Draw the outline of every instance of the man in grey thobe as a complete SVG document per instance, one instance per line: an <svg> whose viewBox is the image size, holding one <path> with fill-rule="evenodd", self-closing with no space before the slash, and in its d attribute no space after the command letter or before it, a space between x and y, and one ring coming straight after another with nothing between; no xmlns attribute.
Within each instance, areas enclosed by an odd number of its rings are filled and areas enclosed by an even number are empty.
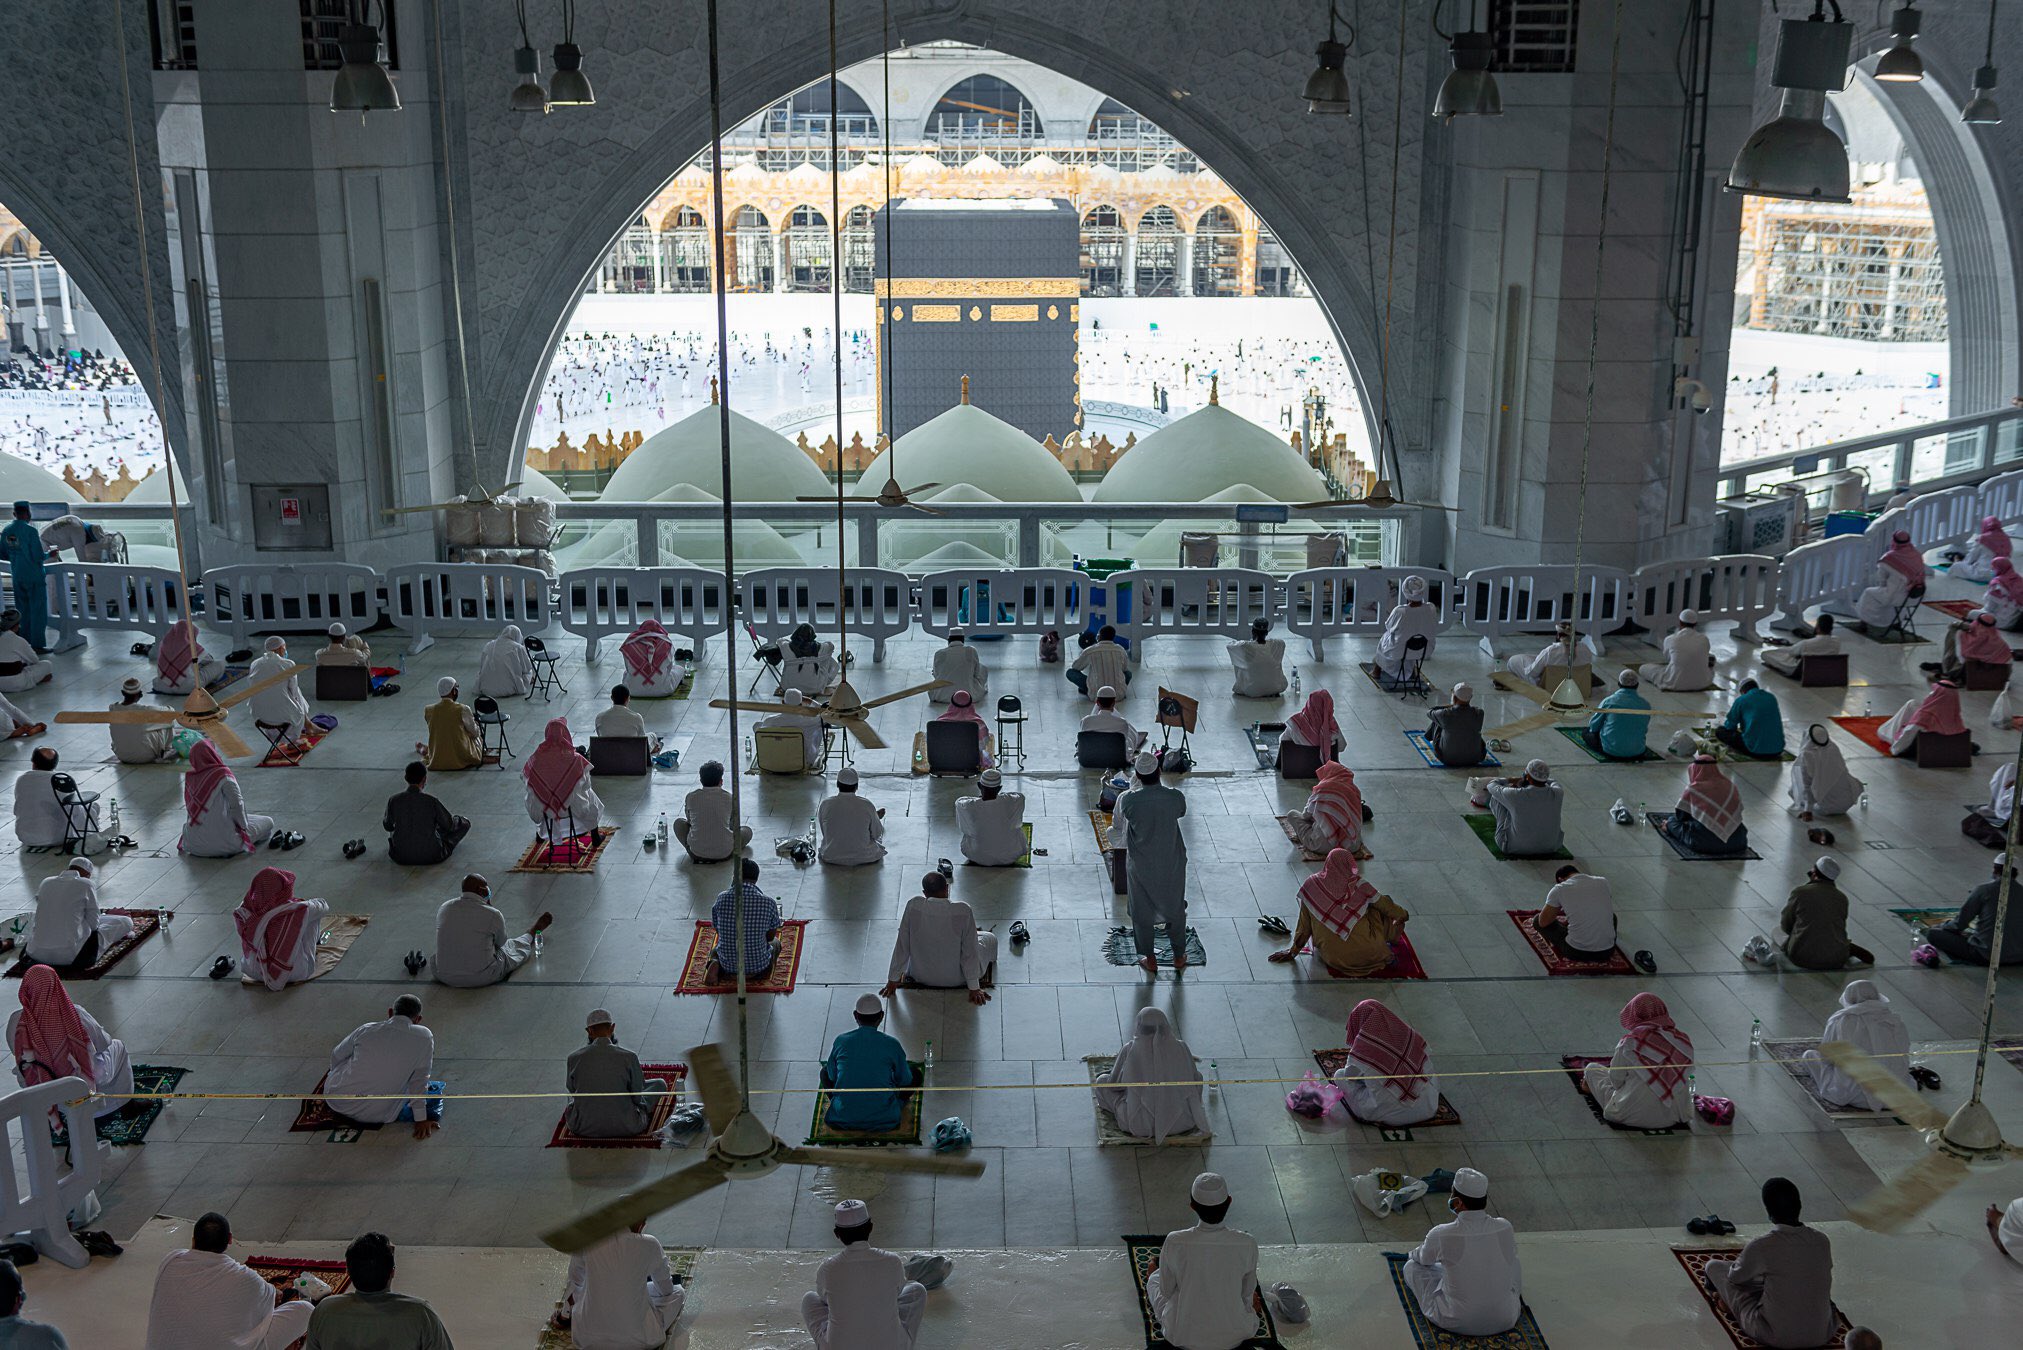
<svg viewBox="0 0 2023 1350"><path fill-rule="evenodd" d="M1549 767L1541 759L1532 759L1521 778L1492 781L1487 788L1488 803L1495 822L1495 845L1507 857L1550 857L1563 848L1561 820L1563 789L1551 780Z"/></svg>
<svg viewBox="0 0 2023 1350"><path fill-rule="evenodd" d="M1801 1199L1797 1186L1787 1178L1773 1177L1762 1185L1763 1204L1774 1227L1746 1245L1737 1261L1709 1261L1704 1278L1717 1297L1730 1309L1743 1333L1770 1347L1822 1346L1834 1337L1836 1318L1831 1296L1832 1264L1829 1237L1800 1223Z"/></svg>
<svg viewBox="0 0 2023 1350"><path fill-rule="evenodd" d="M1113 841L1125 848L1127 859L1128 909L1141 968L1156 973L1154 924L1164 923L1171 943L1175 970L1185 967L1186 898L1185 893L1187 853L1179 822L1187 810L1183 792L1160 783L1160 762L1150 751L1139 753L1134 764L1139 783L1118 798L1113 816Z"/></svg>
<svg viewBox="0 0 2023 1350"><path fill-rule="evenodd" d="M599 1007L586 1016L586 1045L569 1054L567 1065L567 1087L572 1094L586 1094L573 1099L565 1118L570 1133L589 1138L622 1138L643 1135L652 1118L654 1099L668 1092L666 1080L645 1078L638 1055L616 1044L614 1015Z"/></svg>

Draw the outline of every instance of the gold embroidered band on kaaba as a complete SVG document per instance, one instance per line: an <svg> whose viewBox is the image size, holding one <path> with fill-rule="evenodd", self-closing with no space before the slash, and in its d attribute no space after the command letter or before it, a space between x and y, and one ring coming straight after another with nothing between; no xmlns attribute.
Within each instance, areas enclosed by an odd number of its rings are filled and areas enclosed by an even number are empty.
<svg viewBox="0 0 2023 1350"><path fill-rule="evenodd" d="M874 298L969 300L974 299L1060 299L1079 300L1082 279L1075 277L1055 278L879 278L874 280Z"/></svg>

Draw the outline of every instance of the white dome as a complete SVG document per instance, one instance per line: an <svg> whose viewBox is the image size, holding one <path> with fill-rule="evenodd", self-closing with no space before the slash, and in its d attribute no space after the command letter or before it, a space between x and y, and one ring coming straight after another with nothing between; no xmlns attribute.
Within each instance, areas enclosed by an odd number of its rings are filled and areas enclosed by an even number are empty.
<svg viewBox="0 0 2023 1350"><path fill-rule="evenodd" d="M10 504L18 499L35 502L83 502L82 496L59 476L25 459L9 453L0 452L0 504Z"/></svg>
<svg viewBox="0 0 2023 1350"><path fill-rule="evenodd" d="M1324 479L1274 433L1213 402L1157 430L1136 443L1115 462L1091 495L1094 502L1195 502L1213 499L1217 493L1235 486L1250 486L1260 493L1256 500L1288 502L1320 500L1330 495Z"/></svg>
<svg viewBox="0 0 2023 1350"><path fill-rule="evenodd" d="M966 542L953 541L904 563L903 571L926 573L941 570L966 569L972 568L997 569L1006 567L1004 559Z"/></svg>
<svg viewBox="0 0 2023 1350"><path fill-rule="evenodd" d="M677 484L694 485L714 494L722 487L720 408L712 403L646 439L618 466L600 496L605 501L650 501ZM813 460L792 441L733 410L731 414L732 494L738 501L784 501L804 495L834 494L834 486Z"/></svg>
<svg viewBox="0 0 2023 1350"><path fill-rule="evenodd" d="M564 503L573 500L562 488L540 471L531 467L523 467L519 476L520 486L515 493L520 496L541 498Z"/></svg>
<svg viewBox="0 0 2023 1350"><path fill-rule="evenodd" d="M935 519L902 510L899 522L886 526L882 534L887 554L901 571L918 572L945 568L975 566L1004 567L1007 554L1016 557L1016 535L1007 536L1006 526L994 521L968 521L956 518ZM970 484L956 483L921 496L922 503L996 503L1000 499Z"/></svg>
<svg viewBox="0 0 2023 1350"><path fill-rule="evenodd" d="M946 486L968 485L1002 502L1078 502L1083 499L1073 479L1052 454L1018 429L965 401L901 436L895 447L877 455L850 491L857 497L875 497L891 475L888 467L896 450L903 489L929 481Z"/></svg>
<svg viewBox="0 0 2023 1350"><path fill-rule="evenodd" d="M1233 525L1226 523L1218 524L1197 519L1191 522L1168 520L1158 522L1126 550L1139 566L1163 568L1178 565L1182 533L1232 529ZM1205 502L1232 503L1274 503L1278 500L1247 484L1237 484L1200 499Z"/></svg>

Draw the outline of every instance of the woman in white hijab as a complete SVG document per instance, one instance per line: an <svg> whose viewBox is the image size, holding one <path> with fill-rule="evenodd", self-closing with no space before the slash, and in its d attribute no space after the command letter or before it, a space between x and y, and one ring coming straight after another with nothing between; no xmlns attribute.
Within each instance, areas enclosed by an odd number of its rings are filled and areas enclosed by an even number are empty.
<svg viewBox="0 0 2023 1350"><path fill-rule="evenodd" d="M483 647L476 684L476 694L493 698L526 697L531 691L534 679L533 664L525 646L521 631L517 625L507 625L500 635Z"/></svg>
<svg viewBox="0 0 2023 1350"><path fill-rule="evenodd" d="M1816 816L1844 815L1857 803L1865 790L1865 784L1849 772L1841 751L1832 742L1823 725L1815 723L1809 727L1806 741L1800 749L1792 768L1787 792L1801 821L1811 821Z"/></svg>
<svg viewBox="0 0 2023 1350"><path fill-rule="evenodd" d="M1840 996L1840 1007L1825 1021L1822 1042L1845 1042L1872 1055L1892 1076L1910 1086L1909 1060L1910 1040L1905 1023L1871 981L1859 978L1848 982ZM1803 1053L1807 1068L1819 1099L1831 1106L1875 1111L1884 1109L1883 1104L1812 1048Z"/></svg>
<svg viewBox="0 0 2023 1350"><path fill-rule="evenodd" d="M1160 1084L1191 1083L1200 1077L1196 1062L1186 1043L1174 1035L1166 1013L1148 1007L1137 1014L1134 1036L1122 1046L1111 1069L1098 1079L1094 1090L1098 1104L1111 1113L1119 1127L1129 1134L1163 1144L1169 1135L1211 1133L1201 1085L1140 1087L1108 1086L1112 1084L1153 1083Z"/></svg>

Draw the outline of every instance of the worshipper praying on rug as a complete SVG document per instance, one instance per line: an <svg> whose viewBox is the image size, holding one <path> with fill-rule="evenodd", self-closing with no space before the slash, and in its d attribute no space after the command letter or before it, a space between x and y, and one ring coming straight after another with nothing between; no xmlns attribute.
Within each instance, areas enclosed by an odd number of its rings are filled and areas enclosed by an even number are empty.
<svg viewBox="0 0 2023 1350"><path fill-rule="evenodd" d="M1274 698L1280 696L1289 685L1285 666L1286 645L1283 639L1271 636L1271 623L1268 618L1260 617L1252 621L1250 639L1231 639L1224 645L1234 673L1233 697Z"/></svg>
<svg viewBox="0 0 2023 1350"><path fill-rule="evenodd" d="M1874 965L1874 954L1848 940L1848 897L1836 886L1841 864L1831 857L1820 856L1808 871L1806 880L1789 892L1776 932L1768 940L1759 935L1751 939L1741 953L1744 959L1782 970L1838 970L1852 963Z"/></svg>
<svg viewBox="0 0 2023 1350"><path fill-rule="evenodd" d="M395 1269L395 1246L380 1232L368 1232L353 1240L346 1248L344 1259L350 1288L320 1300L310 1319L304 1350L451 1350L451 1338L429 1302L391 1290Z"/></svg>
<svg viewBox="0 0 2023 1350"><path fill-rule="evenodd" d="M520 628L509 623L482 649L475 689L477 695L495 699L525 697L531 692L534 681L533 664Z"/></svg>
<svg viewBox="0 0 2023 1350"><path fill-rule="evenodd" d="M101 912L93 862L80 856L69 861L64 871L42 881L37 889L34 914L20 938L27 959L61 967L91 967L103 953L132 935L135 929L131 917Z"/></svg>
<svg viewBox="0 0 2023 1350"><path fill-rule="evenodd" d="M327 643L316 651L313 662L318 666L370 668L371 648L364 638L349 634L344 624L333 622L326 629Z"/></svg>
<svg viewBox="0 0 2023 1350"><path fill-rule="evenodd" d="M1317 688L1309 693L1301 709L1289 718L1280 740L1280 754L1288 743L1317 749L1322 763L1335 759L1347 744L1337 722L1332 695L1327 689Z"/></svg>
<svg viewBox="0 0 2023 1350"><path fill-rule="evenodd" d="M2003 637L1994 616L1984 609L1975 609L1963 618L1947 625L1942 638L1940 661L1920 663L1920 669L1932 675L1943 675L1948 679L1964 682L1968 662L2002 668L2005 680L2014 661L2013 651Z"/></svg>
<svg viewBox="0 0 2023 1350"><path fill-rule="evenodd" d="M1637 993L1622 1009L1618 1019L1624 1032L1608 1065L1590 1064L1583 1070L1583 1082L1607 1122L1627 1128L1661 1130L1690 1122L1694 1110L1686 1080L1693 1067L1693 1041L1676 1026L1663 1000L1650 992Z"/></svg>
<svg viewBox="0 0 2023 1350"><path fill-rule="evenodd" d="M424 717L428 735L423 757L424 763L430 770L447 772L477 768L484 763L484 752L479 727L472 708L458 701L459 685L454 677L444 676L437 681L438 701L425 708Z"/></svg>
<svg viewBox="0 0 2023 1350"><path fill-rule="evenodd" d="M1124 735L1126 755L1135 755L1145 740L1145 733L1139 731L1116 710L1117 692L1115 686L1105 685L1097 689L1094 710L1080 718L1079 730L1083 732L1112 732Z"/></svg>
<svg viewBox="0 0 2023 1350"><path fill-rule="evenodd" d="M249 711L257 726L262 726L278 737L279 743L295 743L300 741L305 732L310 714L309 706L299 687L299 676L290 676L252 695L248 702ZM248 672L248 682L256 685L291 670L295 664L288 659L286 641L277 635L266 638L264 654L254 660Z"/></svg>
<svg viewBox="0 0 2023 1350"><path fill-rule="evenodd" d="M1933 682L1929 693L1921 698L1914 697L1906 701L1893 716L1877 728L1876 735L1888 747L1893 757L1913 756L1917 738L1923 731L1940 736L1959 735L1967 730L1961 711L1959 687L1955 682L1942 678Z"/></svg>
<svg viewBox="0 0 2023 1350"><path fill-rule="evenodd" d="M1141 751L1134 761L1135 783L1117 798L1112 814L1111 844L1124 849L1131 862L1127 870L1127 912L1141 969L1157 974L1155 925L1165 926L1176 973L1187 965L1185 937L1187 846L1179 821L1186 815L1186 798L1179 789L1161 784L1159 758L1149 751Z"/></svg>
<svg viewBox="0 0 2023 1350"><path fill-rule="evenodd" d="M1634 714L1634 710L1647 710L1652 706L1639 693L1640 677L1634 669L1624 668L1616 676L1617 689L1600 701L1581 734L1583 743L1590 751L1608 760L1637 761L1647 753L1647 741L1651 718Z"/></svg>
<svg viewBox="0 0 2023 1350"><path fill-rule="evenodd" d="M1606 878L1582 872L1579 868L1569 863L1558 869L1543 908L1532 918L1533 925L1563 959L1579 962L1607 962L1614 956L1619 921L1613 903L1612 889Z"/></svg>
<svg viewBox="0 0 2023 1350"><path fill-rule="evenodd" d="M1410 672L1408 668L1431 658L1435 648L1440 618L1438 610L1427 602L1428 584L1424 577L1415 574L1406 576L1400 587L1401 603L1393 608L1378 639L1373 666L1379 676L1390 681L1403 680ZM1415 658L1408 645L1415 638L1424 638L1424 648Z"/></svg>
<svg viewBox="0 0 2023 1350"><path fill-rule="evenodd" d="M967 690L958 689L953 694L946 709L933 720L939 722L967 723L973 726L978 743L979 762L983 769L993 768L994 762L991 752L991 733L987 722L975 708L971 696Z"/></svg>
<svg viewBox="0 0 2023 1350"><path fill-rule="evenodd" d="M573 1097L564 1117L567 1130L584 1138L630 1138L643 1134L651 1121L655 1099L665 1095L670 1087L664 1078L646 1078L639 1055L617 1043L615 1018L607 1009L595 1008L585 1016L586 1044L571 1051L566 1062L566 1087Z"/></svg>
<svg viewBox="0 0 2023 1350"><path fill-rule="evenodd" d="M995 980L997 935L977 929L974 912L966 902L950 899L948 878L937 870L923 875L920 894L909 900L903 909L888 970L888 981L879 993L886 999L894 998L904 979L926 988L967 989L970 1003L980 1006L989 1002L992 995L981 987L982 980Z"/></svg>
<svg viewBox="0 0 2023 1350"><path fill-rule="evenodd" d="M1999 627L2006 631L2015 631L2023 627L2023 573L2019 573L2010 559L1997 557L1991 564L1991 578L1981 602L1981 607L1996 618Z"/></svg>
<svg viewBox="0 0 2023 1350"><path fill-rule="evenodd" d="M1446 1205L1455 1219L1435 1226L1400 1268L1426 1319L1438 1328L1459 1336L1491 1336L1510 1331L1523 1313L1522 1276L1510 1221L1487 1214L1488 1178L1474 1167L1456 1169Z"/></svg>
<svg viewBox="0 0 2023 1350"><path fill-rule="evenodd" d="M1166 1012L1155 1008L1143 1008L1135 1015L1133 1036L1122 1045L1110 1069L1097 1077L1093 1090L1097 1104L1109 1112L1119 1128L1127 1134L1163 1145L1168 1136L1211 1133L1197 1060L1185 1042L1175 1035Z"/></svg>
<svg viewBox="0 0 2023 1350"><path fill-rule="evenodd" d="M803 622L790 633L780 671L783 690L796 690L812 699L824 696L840 681L843 668L835 653L835 643L819 640L812 625Z"/></svg>
<svg viewBox="0 0 2023 1350"><path fill-rule="evenodd" d="M1115 627L1105 624L1097 633L1096 640L1083 648L1065 673L1067 681L1083 694L1110 688L1112 700L1126 696L1133 675L1128 654L1117 641Z"/></svg>
<svg viewBox="0 0 2023 1350"><path fill-rule="evenodd" d="M886 1013L877 994L861 994L854 1006L855 1029L838 1034L821 1069L821 1087L846 1090L832 1093L823 1122L830 1128L871 1133L895 1130L904 1116L905 1090L919 1087L922 1075L910 1065L902 1043L880 1029Z"/></svg>
<svg viewBox="0 0 2023 1350"><path fill-rule="evenodd" d="M53 778L60 761L56 750L44 745L32 752L30 767L19 774L14 783L14 825L17 838L24 846L45 848L61 846L67 838L68 818L56 799ZM97 802L83 808L91 831L98 830Z"/></svg>
<svg viewBox="0 0 2023 1350"><path fill-rule="evenodd" d="M1321 765L1305 806L1280 818L1296 845L1310 854L1324 856L1334 849L1344 848L1353 853L1362 850L1362 828L1370 813L1354 780L1354 773L1338 761L1325 761Z"/></svg>
<svg viewBox="0 0 2023 1350"><path fill-rule="evenodd" d="M157 1266L143 1350L284 1350L305 1335L315 1304L330 1293L329 1284L308 1275L306 1297L293 1297L278 1291L263 1275L226 1254L233 1237L226 1216L214 1211L203 1214L191 1228L190 1247L171 1251Z"/></svg>
<svg viewBox="0 0 2023 1350"><path fill-rule="evenodd" d="M1480 796L1493 817L1496 850L1511 858L1550 856L1561 851L1565 843L1561 824L1564 788L1552 779L1550 767L1541 758L1528 761L1523 774L1514 777L1470 781L1483 783Z"/></svg>
<svg viewBox="0 0 2023 1350"><path fill-rule="evenodd" d="M1311 941L1317 959L1336 977L1363 978L1387 968L1397 957L1392 945L1403 934L1408 912L1362 877L1358 861L1349 849L1338 847L1328 853L1323 867L1305 879L1297 890L1301 910L1287 947L1267 956L1272 963L1291 963Z"/></svg>
<svg viewBox="0 0 2023 1350"><path fill-rule="evenodd" d="M1848 981L1840 996L1838 1008L1827 1018L1821 1037L1822 1044L1842 1042L1868 1053L1883 1069L1907 1087L1914 1086L1910 1070L1910 1039L1907 1026L1876 986L1866 978ZM1886 1106L1813 1048L1802 1055L1817 1098L1836 1108L1884 1111Z"/></svg>
<svg viewBox="0 0 2023 1350"><path fill-rule="evenodd" d="M261 981L272 992L309 979L315 974L319 933L330 908L324 900L295 896L296 873L268 866L257 872L232 919L240 941L243 972Z"/></svg>
<svg viewBox="0 0 2023 1350"><path fill-rule="evenodd" d="M0 612L0 693L22 692L53 679L54 664L41 657L33 646L19 632L19 611L9 608Z"/></svg>
<svg viewBox="0 0 2023 1350"><path fill-rule="evenodd" d="M1923 929L1924 940L1954 962L1987 967L1996 948L1994 931L2002 876L2007 869L2012 881L2012 896L2005 929L2000 940L2000 965L2023 964L2023 890L2013 889L2017 871L2009 867L2007 851L1994 857L1990 878L1978 884L1968 895L1959 912L1942 924Z"/></svg>
<svg viewBox="0 0 2023 1350"><path fill-rule="evenodd" d="M1865 784L1849 772L1843 755L1822 724L1814 723L1808 729L1806 738L1792 766L1787 793L1801 821L1809 822L1819 816L1844 815L1858 803L1865 791Z"/></svg>
<svg viewBox="0 0 2023 1350"><path fill-rule="evenodd" d="M207 738L198 741L191 749L188 768L183 776L183 798L186 815L179 841L180 851L192 857L227 858L251 852L275 839L283 849L293 849L303 843L303 836L293 831L278 831L273 817L247 813L239 782L214 743Z"/></svg>
<svg viewBox="0 0 2023 1350"><path fill-rule="evenodd" d="M610 692L611 704L598 713L593 726L593 734L600 739L634 739L646 741L650 753L658 754L661 748L661 739L648 731L643 715L631 706L632 690L625 684L613 685Z"/></svg>
<svg viewBox="0 0 2023 1350"><path fill-rule="evenodd" d="M168 761L176 757L175 738L178 728L173 722L154 725L115 722L107 726L113 755L122 763L145 764ZM159 705L140 703L144 688L137 678L127 678L122 682L120 699L109 706L111 710L132 709L157 709Z"/></svg>
<svg viewBox="0 0 2023 1350"><path fill-rule="evenodd" d="M1473 767L1481 764L1489 754L1482 735L1484 715L1481 709L1473 704L1473 687L1465 682L1452 686L1450 703L1431 708L1424 737L1428 749L1435 759L1447 767Z"/></svg>
<svg viewBox="0 0 2023 1350"><path fill-rule="evenodd" d="M1746 678L1739 684L1737 694L1723 724L1713 729L1713 739L1750 759L1779 760L1784 752L1785 738L1780 705L1775 695L1762 687L1752 678Z"/></svg>
<svg viewBox="0 0 2023 1350"><path fill-rule="evenodd" d="M623 1232L610 1234L571 1256L563 1305L550 1316L550 1326L570 1333L575 1350L661 1350L684 1306L685 1290L673 1273L662 1241L645 1232L646 1219L639 1219Z"/></svg>
<svg viewBox="0 0 2023 1350"><path fill-rule="evenodd" d="M384 1021L364 1023L346 1035L332 1051L323 1090L327 1097L356 1099L327 1101L328 1109L344 1119L373 1125L411 1120L415 1139L428 1140L441 1126L428 1115L434 1043L433 1034L422 1022L423 1004L418 997L404 993L393 1002Z"/></svg>
<svg viewBox="0 0 2023 1350"><path fill-rule="evenodd" d="M1892 624L1909 599L1914 588L1923 588L1929 571L1920 550L1912 545L1910 532L1899 529L1893 533L1891 543L1876 564L1876 582L1862 591L1856 601L1856 631L1885 630Z"/></svg>
<svg viewBox="0 0 2023 1350"><path fill-rule="evenodd" d="M1506 669L1518 678L1534 685L1541 685L1553 668L1565 669L1585 693L1589 679L1589 653L1577 644L1574 626L1571 622L1561 621L1555 627L1553 640L1533 655L1513 655L1506 660Z"/></svg>
<svg viewBox="0 0 2023 1350"><path fill-rule="evenodd" d="M1977 536L1969 544L1964 556L1950 565L1947 575L1952 578L1977 583L1987 583L1993 576L1993 562L1997 559L2012 559L2013 545L1998 516L1988 515L1981 520Z"/></svg>
<svg viewBox="0 0 2023 1350"><path fill-rule="evenodd" d="M15 1057L14 1075L20 1087L27 1088L75 1074L95 1092L109 1094L93 1104L94 1117L105 1117L123 1108L134 1089L133 1067L124 1042L109 1035L90 1012L74 1004L55 969L47 965L32 965L22 977L18 993L20 1005L9 1017L5 1038Z"/></svg>
<svg viewBox="0 0 2023 1350"><path fill-rule="evenodd" d="M548 722L542 743L525 760L522 773L527 786L526 810L537 827L537 838L553 843L588 835L594 848L602 841L603 804L591 784L589 760L576 751L566 720L557 716Z"/></svg>
<svg viewBox="0 0 2023 1350"><path fill-rule="evenodd" d="M800 689L788 688L782 691L780 699L790 709L761 718L756 724L755 730L786 729L798 732L803 737L804 765L807 770L820 770L824 764L825 727L820 718L797 710L807 707L807 697Z"/></svg>
<svg viewBox="0 0 2023 1350"><path fill-rule="evenodd" d="M931 659L930 679L943 682L945 686L928 691L928 697L931 703L946 704L959 692L967 692L974 703L980 703L987 695L988 673L978 652L967 643L965 634L959 629L948 632L944 647L935 651Z"/></svg>
<svg viewBox="0 0 2023 1350"><path fill-rule="evenodd" d="M870 1246L873 1224L864 1201L846 1198L834 1206L834 1232L844 1250L825 1259L817 1269L814 1290L804 1295L801 1305L802 1320L817 1350L911 1350L917 1342L928 1290L920 1283L907 1278L905 1262L894 1253Z"/></svg>
<svg viewBox="0 0 2023 1350"><path fill-rule="evenodd" d="M722 762L711 760L702 764L698 773L699 786L685 796L681 816L672 823L672 833L694 863L720 863L749 845L752 837L751 825L739 825L734 842L731 825L735 805L731 794L722 787L725 771Z"/></svg>
<svg viewBox="0 0 2023 1350"><path fill-rule="evenodd" d="M624 667L622 686L633 696L645 698L666 698L676 694L688 674L674 658L674 643L664 626L656 619L649 618L641 622L619 645Z"/></svg>
<svg viewBox="0 0 2023 1350"><path fill-rule="evenodd" d="M1168 1232L1145 1280L1145 1297L1160 1327L1165 1343L1177 1350L1234 1350L1248 1343L1257 1330L1258 1243L1248 1232L1223 1226L1234 1201L1224 1177L1212 1171L1196 1175L1189 1189L1189 1207L1198 1217L1193 1227Z"/></svg>
<svg viewBox="0 0 2023 1350"><path fill-rule="evenodd" d="M1773 1226L1769 1232L1746 1243L1737 1261L1709 1261L1705 1269L1706 1284L1721 1305L1726 1307L1743 1333L1773 1350L1793 1350L1826 1345L1836 1337L1836 1316L1832 1301L1832 1248L1828 1235L1800 1223L1802 1200L1795 1182L1775 1176L1762 1184L1762 1203Z"/></svg>
<svg viewBox="0 0 2023 1350"><path fill-rule="evenodd" d="M479 988L502 982L534 955L536 939L553 923L553 914L543 911L522 935L509 938L503 912L490 903L491 888L486 877L473 872L463 879L461 894L442 903L436 913L433 973L435 981L454 988Z"/></svg>
<svg viewBox="0 0 2023 1350"><path fill-rule="evenodd" d="M405 866L435 865L447 860L472 829L471 819L450 813L441 801L426 791L428 770L423 761L411 761L404 770L406 789L387 800L381 823L388 834L389 855L393 862Z"/></svg>
<svg viewBox="0 0 2023 1350"><path fill-rule="evenodd" d="M1031 849L1024 826L1026 799L1024 793L1003 791L1001 770L988 767L978 777L978 795L959 797L954 805L961 852L968 862L982 866L999 867L1017 865Z"/></svg>
<svg viewBox="0 0 2023 1350"><path fill-rule="evenodd" d="M1722 772L1719 763L1711 754L1696 754L1687 769L1687 783L1665 827L1672 838L1694 853L1718 856L1741 857L1749 851L1747 826L1743 821L1743 801L1738 786Z"/></svg>
<svg viewBox="0 0 2023 1350"><path fill-rule="evenodd" d="M1674 692L1692 692L1712 688L1714 663L1708 638L1698 630L1699 615L1696 610L1686 609L1678 613L1676 629L1663 640L1664 663L1648 663L1637 667L1640 680L1662 690Z"/></svg>
<svg viewBox="0 0 2023 1350"><path fill-rule="evenodd" d="M1348 1058L1331 1079L1344 1092L1348 1109L1358 1121L1387 1128L1402 1128L1432 1119L1438 1113L1440 1101L1438 1081L1430 1068L1426 1039L1389 1008L1373 998L1357 1003L1347 1017Z"/></svg>
<svg viewBox="0 0 2023 1350"><path fill-rule="evenodd" d="M1841 654L1844 650L1835 632L1835 617L1829 613L1821 613L1814 622L1812 635L1801 638L1782 648L1764 648L1759 659L1764 666L1784 676L1796 679L1801 674L1800 662L1808 656L1821 657Z"/></svg>
<svg viewBox="0 0 2023 1350"><path fill-rule="evenodd" d="M748 856L740 858L738 885L719 893L712 906L711 921L717 940L705 968L705 983L714 984L733 983L740 972L749 980L764 977L770 972L781 951L780 931L784 923L777 902L758 887L760 872L757 862Z"/></svg>
<svg viewBox="0 0 2023 1350"><path fill-rule="evenodd" d="M885 855L883 819L886 811L875 806L859 793L860 778L855 768L845 767L836 777L837 792L822 802L816 814L820 841L818 852L820 862L842 866L862 866L880 862Z"/></svg>

